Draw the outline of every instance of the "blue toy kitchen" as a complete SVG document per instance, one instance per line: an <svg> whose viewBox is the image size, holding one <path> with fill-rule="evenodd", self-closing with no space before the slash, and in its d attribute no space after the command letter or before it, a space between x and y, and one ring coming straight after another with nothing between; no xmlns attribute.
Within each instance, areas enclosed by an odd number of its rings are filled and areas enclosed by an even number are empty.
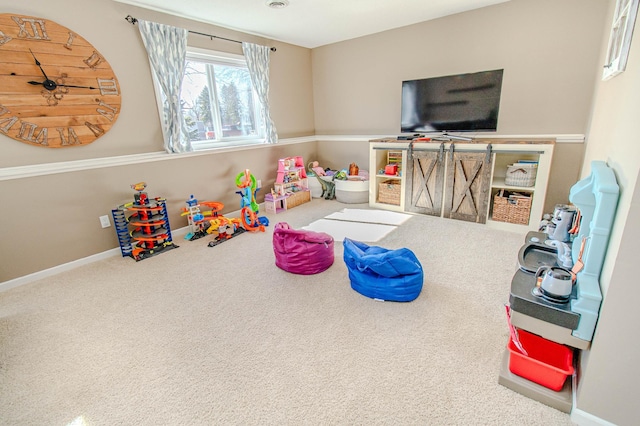
<svg viewBox="0 0 640 426"><path fill-rule="evenodd" d="M591 165L590 175L576 183L570 190L569 205L558 205L539 232L529 232L518 254L518 269L512 278L508 309L512 337L504 355L499 377L499 383L515 391L565 412L571 412L577 378L574 367L581 351L589 349L594 333L602 300L600 277L619 196L619 188L613 171L602 161L593 161ZM528 336L532 334L546 344L555 346L545 350L542 357L551 357L550 352L569 353L569 360L562 358L561 362L571 364L562 366L554 365L555 360L533 359L536 348L523 348L518 340L519 333ZM561 374L558 389L553 389L544 381L556 374ZM523 367L517 367L518 357L531 362ZM528 370L534 377L528 377L520 372L520 368Z"/></svg>

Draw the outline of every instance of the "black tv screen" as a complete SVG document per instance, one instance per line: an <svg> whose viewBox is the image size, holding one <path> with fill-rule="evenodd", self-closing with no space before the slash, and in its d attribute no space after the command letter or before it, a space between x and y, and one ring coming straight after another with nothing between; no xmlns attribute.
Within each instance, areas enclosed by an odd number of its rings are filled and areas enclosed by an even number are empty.
<svg viewBox="0 0 640 426"><path fill-rule="evenodd" d="M503 69L480 72L403 81L402 86L401 129L402 133L427 132L477 132L496 131L497 127L503 74Z"/></svg>

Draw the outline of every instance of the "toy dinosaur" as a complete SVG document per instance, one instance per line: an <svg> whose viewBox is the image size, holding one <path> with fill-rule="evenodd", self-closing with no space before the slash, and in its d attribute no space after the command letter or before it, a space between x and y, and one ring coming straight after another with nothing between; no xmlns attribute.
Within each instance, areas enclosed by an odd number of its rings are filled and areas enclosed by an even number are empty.
<svg viewBox="0 0 640 426"><path fill-rule="evenodd" d="M335 184L333 181L333 176L331 180L332 181L328 181L323 179L319 176L316 175L316 177L320 183L322 187L322 192L321 197L323 197L328 200L334 199L335 197Z"/></svg>

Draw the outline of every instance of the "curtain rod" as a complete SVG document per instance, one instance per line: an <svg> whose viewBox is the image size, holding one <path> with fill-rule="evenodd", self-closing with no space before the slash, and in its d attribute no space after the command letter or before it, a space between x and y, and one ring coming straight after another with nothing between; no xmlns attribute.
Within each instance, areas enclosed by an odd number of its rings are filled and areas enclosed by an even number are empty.
<svg viewBox="0 0 640 426"><path fill-rule="evenodd" d="M213 35L194 31L188 30L188 32L194 34L208 37L212 40L214 38L232 42L241 44L243 42L241 41L235 40L218 36ZM128 22L134 25L138 22L137 18L132 17L131 15L127 15L125 18ZM270 47L270 50L274 52L276 51L276 47Z"/></svg>

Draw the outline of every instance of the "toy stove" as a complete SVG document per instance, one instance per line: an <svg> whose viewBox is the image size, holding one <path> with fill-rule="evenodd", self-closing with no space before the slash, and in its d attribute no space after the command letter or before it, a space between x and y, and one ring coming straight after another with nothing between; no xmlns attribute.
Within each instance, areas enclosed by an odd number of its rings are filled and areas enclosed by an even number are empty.
<svg viewBox="0 0 640 426"><path fill-rule="evenodd" d="M519 269L512 279L510 299L512 314L511 321L514 326L525 329L554 341L580 349L587 349L592 339L602 299L599 280L620 191L613 172L603 161L593 161L590 176L576 183L571 189L569 199L576 209L565 206L557 207L550 227L546 229L547 233L531 232L527 234L525 243L519 254ZM583 262L582 268L578 273L569 301L560 304L552 299L546 299L535 292L536 284L535 271L542 265L570 267L577 262ZM579 229L571 244L567 234L575 214L579 215Z"/></svg>

